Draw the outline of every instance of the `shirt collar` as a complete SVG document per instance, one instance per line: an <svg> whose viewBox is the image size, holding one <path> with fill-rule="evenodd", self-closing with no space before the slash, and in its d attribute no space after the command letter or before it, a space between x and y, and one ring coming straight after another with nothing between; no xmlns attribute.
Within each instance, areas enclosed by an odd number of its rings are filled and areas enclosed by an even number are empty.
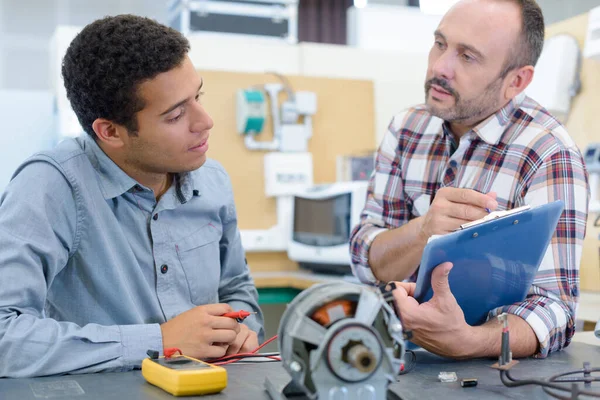
<svg viewBox="0 0 600 400"><path fill-rule="evenodd" d="M180 200L182 204L188 202L194 195L199 195L199 190L195 186L193 176L191 172L185 172L176 175L175 184L176 182L176 190L181 196Z"/></svg>
<svg viewBox="0 0 600 400"><path fill-rule="evenodd" d="M89 158L98 174L100 184L105 200L116 198L136 186L144 186L128 175L109 157L103 151L92 137L86 134L81 136L86 153L91 156ZM199 193L194 186L194 181L191 173L182 173L177 175L175 179L176 191L181 194L180 203L185 203L190 200L193 195Z"/></svg>
<svg viewBox="0 0 600 400"><path fill-rule="evenodd" d="M497 145L506 129L506 125L510 123L515 112L518 109L525 98L525 93L520 93L494 114L491 115L473 128L472 131L484 141L491 145ZM444 134L447 129L449 131L448 123L444 122L444 128L440 133Z"/></svg>
<svg viewBox="0 0 600 400"><path fill-rule="evenodd" d="M99 178L99 182L105 199L111 199L119 196L128 191L133 187L137 185L136 181L128 175L108 157L91 136L86 134L79 137L82 137L85 150L88 154L93 166L97 172Z"/></svg>

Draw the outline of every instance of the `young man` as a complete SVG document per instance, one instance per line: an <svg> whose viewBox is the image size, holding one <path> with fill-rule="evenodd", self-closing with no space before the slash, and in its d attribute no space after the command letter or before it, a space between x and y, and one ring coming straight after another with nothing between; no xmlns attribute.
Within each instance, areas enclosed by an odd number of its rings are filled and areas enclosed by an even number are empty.
<svg viewBox="0 0 600 400"><path fill-rule="evenodd" d="M451 232L462 224L483 217L489 209L510 209L526 204L534 206L560 199L566 204L555 234L526 300L491 311L486 325L469 327L447 284L452 264L446 262L435 269L432 278L434 296L430 301L419 305L413 297L415 283L401 283L395 294L405 325L414 331L414 343L441 355L458 358L497 356L500 351L501 328L494 316L507 311L511 328L511 347L515 356L544 356L569 344L574 331L574 320L579 291L578 272L586 226L589 188L581 154L561 124L523 92L533 78L534 68L543 47L544 25L542 12L534 0L463 0L455 5L443 18L434 35L435 40L430 52L425 88L427 104L408 110L394 118L379 149L376 168L361 222L353 232L351 246L354 272L364 282L415 280L422 252L430 236Z"/></svg>
<svg viewBox="0 0 600 400"><path fill-rule="evenodd" d="M19 167L0 201L0 316L0 377L18 377L131 369L139 366L148 349L180 348L185 355L207 359L256 348L262 332L262 315L257 303L257 292L250 277L241 244L230 181L222 166L206 157L212 120L201 105L202 81L188 56L189 43L180 33L146 18L125 15L101 19L85 27L68 48L62 69L67 95L86 135L61 142L55 150L33 156ZM221 314L242 309L256 313L242 324Z"/></svg>

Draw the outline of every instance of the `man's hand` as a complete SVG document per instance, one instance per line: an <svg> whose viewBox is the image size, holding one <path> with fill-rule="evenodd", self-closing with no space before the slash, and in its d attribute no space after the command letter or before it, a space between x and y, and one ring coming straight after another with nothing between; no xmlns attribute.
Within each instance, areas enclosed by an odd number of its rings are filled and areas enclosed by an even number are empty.
<svg viewBox="0 0 600 400"><path fill-rule="evenodd" d="M419 304L414 297L415 283L396 282L397 288L394 293L402 321L406 329L413 331L413 337L412 342L436 354L447 357L462 358L469 356L471 339L473 335L473 328L466 323L463 312L450 290L448 276L453 264L447 262L439 265L432 272L431 281L434 294L428 302Z"/></svg>
<svg viewBox="0 0 600 400"><path fill-rule="evenodd" d="M482 218L489 213L485 209L493 211L497 208L496 193L492 192L485 194L470 189L446 187L441 189L437 192L431 205L422 222L421 231L425 238L429 238L433 235L445 234L453 231L458 228L463 224L469 222Z"/></svg>
<svg viewBox="0 0 600 400"><path fill-rule="evenodd" d="M227 350L226 355L230 355L240 353L245 353L250 352L254 350L258 347L258 340L256 332L252 331L245 324L240 324L240 331L237 336L234 342L230 344Z"/></svg>
<svg viewBox="0 0 600 400"><path fill-rule="evenodd" d="M177 347L186 355L200 359L217 358L225 355L229 345L234 344L240 332L240 324L232 318L222 317L223 313L234 311L228 304L210 304L208 305L198 306L177 316L161 325L164 348Z"/></svg>

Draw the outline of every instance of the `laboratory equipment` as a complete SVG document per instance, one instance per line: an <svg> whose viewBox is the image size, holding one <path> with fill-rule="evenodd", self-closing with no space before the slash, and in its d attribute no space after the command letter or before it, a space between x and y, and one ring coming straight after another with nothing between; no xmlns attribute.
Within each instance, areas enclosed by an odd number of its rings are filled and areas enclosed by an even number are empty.
<svg viewBox="0 0 600 400"><path fill-rule="evenodd" d="M317 105L316 93L305 91L294 91L286 77L276 73L272 73L281 81L276 83L269 83L238 90L236 105L236 118L238 133L244 136L245 145L250 150L256 151L307 152L308 146L308 140L312 135L312 116L316 113ZM272 119L273 137L271 141L258 141L254 138L262 133L267 114L267 102L270 106L270 114ZM279 107L279 99L281 91L286 93L286 98Z"/></svg>
<svg viewBox="0 0 600 400"><path fill-rule="evenodd" d="M298 262L301 267L324 273L335 274L351 274L349 247L350 234L354 226L358 224L366 200L368 181L352 181L329 184L316 185L294 195L290 216L291 222L291 236L288 246L288 257L292 260Z"/></svg>
<svg viewBox="0 0 600 400"><path fill-rule="evenodd" d="M171 27L180 31L186 36L200 32L243 35L259 38L265 40L282 41L292 44L297 44L298 28L298 0L172 0L168 7L168 20Z"/></svg>
<svg viewBox="0 0 600 400"><path fill-rule="evenodd" d="M158 387L175 396L203 395L221 392L227 385L227 371L222 367L206 363L197 359L183 355L179 349L172 349L178 351L180 355L166 355L159 358L158 351L148 350L149 357L142 361L142 376L150 383Z"/></svg>
<svg viewBox="0 0 600 400"><path fill-rule="evenodd" d="M382 400L386 399L388 385L396 380L404 366L405 342L407 335L396 312L396 308L391 291L393 287L378 288L347 283L332 282L315 285L299 294L288 306L282 317L278 333L282 363L292 380L281 390L267 378L265 386L272 400L296 398L321 399L343 399L352 400L365 399Z"/></svg>
<svg viewBox="0 0 600 400"><path fill-rule="evenodd" d="M277 224L267 229L241 231L242 245L247 252L287 251L290 234L290 217L293 205L292 195L313 186L313 172L312 155L308 150L308 141L312 134L312 116L316 113L317 101L315 92L294 91L286 77L273 72L280 82L254 86L238 90L236 117L238 133L244 137L245 146L252 151L265 151L264 168L265 192L268 197L276 197L277 215ZM269 113L269 109L273 130L272 140L255 140L263 132ZM280 92L285 92L285 100L279 105Z"/></svg>

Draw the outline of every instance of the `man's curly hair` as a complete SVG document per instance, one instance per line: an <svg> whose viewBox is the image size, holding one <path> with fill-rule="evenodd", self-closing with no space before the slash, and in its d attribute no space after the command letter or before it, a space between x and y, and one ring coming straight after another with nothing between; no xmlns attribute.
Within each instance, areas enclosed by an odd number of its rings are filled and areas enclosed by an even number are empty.
<svg viewBox="0 0 600 400"><path fill-rule="evenodd" d="M100 19L88 25L77 35L68 48L62 64L62 72L67 95L82 127L91 136L96 137L91 124L98 118L103 118L124 126L130 134L136 135L138 128L136 113L144 108L144 102L137 93L140 84L174 68L181 64L190 48L188 40L179 32L148 18L131 15L120 15Z"/></svg>

